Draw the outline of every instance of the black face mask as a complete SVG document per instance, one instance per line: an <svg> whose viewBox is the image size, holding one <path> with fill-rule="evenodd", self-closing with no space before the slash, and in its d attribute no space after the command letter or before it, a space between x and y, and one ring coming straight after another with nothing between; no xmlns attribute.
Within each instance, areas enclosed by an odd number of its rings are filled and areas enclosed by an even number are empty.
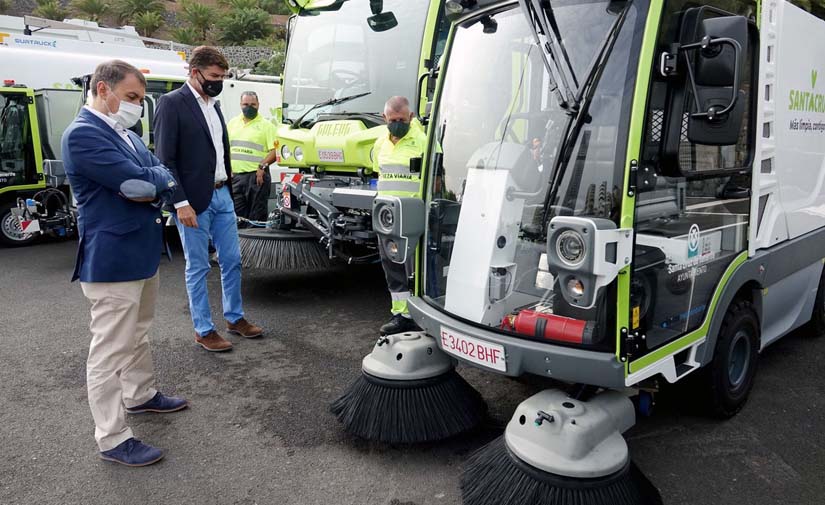
<svg viewBox="0 0 825 505"><path fill-rule="evenodd" d="M258 114L258 110L256 107L249 105L251 106L246 106L242 107L242 110L243 114L246 118L251 120L256 118Z"/></svg>
<svg viewBox="0 0 825 505"><path fill-rule="evenodd" d="M402 121L391 121L387 126L390 133L393 137L400 138L404 137L408 132L410 128L410 124L406 122Z"/></svg>
<svg viewBox="0 0 825 505"><path fill-rule="evenodd" d="M222 92L223 84L223 80L207 80L198 69L198 72L203 80L201 83L202 90L207 96L214 97L218 96Z"/></svg>

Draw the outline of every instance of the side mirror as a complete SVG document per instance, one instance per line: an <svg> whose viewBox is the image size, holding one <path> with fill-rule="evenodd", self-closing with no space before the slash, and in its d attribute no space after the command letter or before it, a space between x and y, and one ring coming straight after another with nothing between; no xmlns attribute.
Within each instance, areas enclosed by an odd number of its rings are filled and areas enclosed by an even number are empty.
<svg viewBox="0 0 825 505"><path fill-rule="evenodd" d="M661 54L659 71L663 76L680 78L674 83L669 102L665 154L677 154L680 140L686 135L688 141L699 144L720 146L737 144L740 134L746 106L746 97L741 88L746 58L749 51L749 27L746 17L731 15L705 6L687 10L683 16L679 43L674 44L669 51ZM687 131L682 131L686 121Z"/></svg>

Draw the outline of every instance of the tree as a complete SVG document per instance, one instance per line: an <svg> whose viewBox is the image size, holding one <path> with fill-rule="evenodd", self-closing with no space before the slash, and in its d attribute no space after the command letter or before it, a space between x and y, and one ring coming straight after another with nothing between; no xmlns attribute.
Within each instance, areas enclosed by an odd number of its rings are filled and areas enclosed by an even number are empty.
<svg viewBox="0 0 825 505"><path fill-rule="evenodd" d="M142 36L151 37L164 23L164 19L159 13L147 11L139 14L132 20L135 28Z"/></svg>
<svg viewBox="0 0 825 505"><path fill-rule="evenodd" d="M10 9L11 5L11 1L9 0L0 0L0 14L2 14L6 12Z"/></svg>
<svg viewBox="0 0 825 505"><path fill-rule="evenodd" d="M221 32L220 37L222 43L229 45L242 45L247 41L253 39L266 39L273 33L274 29L270 20L270 16L266 12L259 8L250 9L245 8L230 12L226 15L218 22L218 26Z"/></svg>
<svg viewBox="0 0 825 505"><path fill-rule="evenodd" d="M259 0L259 7L264 10L270 14L289 15L292 13L286 3L282 0Z"/></svg>
<svg viewBox="0 0 825 505"><path fill-rule="evenodd" d="M153 12L159 14L165 12L165 8L161 0L116 0L113 11L118 21L122 23L127 22L135 22L138 15L147 12Z"/></svg>
<svg viewBox="0 0 825 505"><path fill-rule="evenodd" d="M195 35L194 39L196 43L206 43L210 38L210 32L214 29L216 20L218 16L216 9L206 4L199 3L191 0L183 0L181 3L181 9L178 15L186 23L185 27L190 28Z"/></svg>
<svg viewBox="0 0 825 505"><path fill-rule="evenodd" d="M231 11L234 11L248 9L259 9L264 10L261 5L261 0L219 0L219 4Z"/></svg>
<svg viewBox="0 0 825 505"><path fill-rule="evenodd" d="M267 59L257 63L252 73L256 74L271 75L282 75L285 59L285 40L281 39L270 40L266 42L269 42L273 48L273 54Z"/></svg>
<svg viewBox="0 0 825 505"><path fill-rule="evenodd" d="M74 14L79 17L84 18L90 21L99 22L103 19L103 17L109 10L111 6L107 0L72 0L70 4L71 9Z"/></svg>
<svg viewBox="0 0 825 505"><path fill-rule="evenodd" d="M51 20L62 21L67 18L69 14L68 10L62 7L58 0L38 0L38 7L31 13L35 16Z"/></svg>
<svg viewBox="0 0 825 505"><path fill-rule="evenodd" d="M171 31L172 40L181 44L196 46L196 45L200 45L204 42L200 37L199 32L190 26L182 26Z"/></svg>

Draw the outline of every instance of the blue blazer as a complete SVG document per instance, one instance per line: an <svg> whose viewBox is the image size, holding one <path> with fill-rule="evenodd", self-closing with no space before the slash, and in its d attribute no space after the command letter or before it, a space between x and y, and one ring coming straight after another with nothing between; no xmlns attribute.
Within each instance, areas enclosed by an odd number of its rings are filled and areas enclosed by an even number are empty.
<svg viewBox="0 0 825 505"><path fill-rule="evenodd" d="M176 185L170 173L134 133L128 132L136 150L132 150L108 124L84 108L64 133L62 139L62 150L64 165L78 208L79 245L75 269L72 279L84 282L120 282L151 278L157 271L163 246L163 223L159 207L150 203L138 203L125 198L122 194L136 183L145 187L152 184L156 196L169 196Z"/></svg>
<svg viewBox="0 0 825 505"><path fill-rule="evenodd" d="M171 200L172 204L187 200L198 215L207 209L213 196L216 160L215 148L206 120L194 95L189 87L185 85L162 96L157 103L153 124L154 147L156 156L172 171L178 184ZM220 109L216 106L223 133L223 157L228 178L227 183L230 193L232 190L231 177L230 148L225 121ZM174 211L173 204L166 207L170 212Z"/></svg>

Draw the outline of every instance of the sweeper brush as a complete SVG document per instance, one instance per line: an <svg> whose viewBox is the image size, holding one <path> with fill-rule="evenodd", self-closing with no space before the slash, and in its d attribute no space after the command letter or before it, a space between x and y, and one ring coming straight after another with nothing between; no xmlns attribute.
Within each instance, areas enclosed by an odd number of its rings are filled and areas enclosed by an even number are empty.
<svg viewBox="0 0 825 505"><path fill-rule="evenodd" d="M284 271L310 271L323 270L329 268L331 264L327 252L318 242L315 236L309 232L301 230L290 231L274 230L261 228L239 229L239 238L243 268L251 268L270 269Z"/></svg>
<svg viewBox="0 0 825 505"><path fill-rule="evenodd" d="M486 415L486 405L478 392L455 371L453 361L438 348L434 340L422 332L414 332L381 337L372 352L363 359L361 375L340 398L331 405L331 410L343 424L346 431L364 439L394 444L409 444L442 440L469 430L479 425Z"/></svg>
<svg viewBox="0 0 825 505"><path fill-rule="evenodd" d="M662 505L662 500L657 489L629 459L628 450L621 433L633 425L635 417L632 402L618 392L605 392L586 402L575 400L558 390L546 390L528 399L518 407L504 434L471 456L465 468L461 485L464 505Z"/></svg>

